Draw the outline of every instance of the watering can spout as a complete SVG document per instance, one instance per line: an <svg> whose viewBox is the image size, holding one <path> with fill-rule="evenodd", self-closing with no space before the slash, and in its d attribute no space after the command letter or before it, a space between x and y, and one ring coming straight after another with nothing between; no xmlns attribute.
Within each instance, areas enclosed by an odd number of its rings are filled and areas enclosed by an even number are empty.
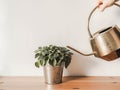
<svg viewBox="0 0 120 90"><path fill-rule="evenodd" d="M81 52L70 46L68 46L66 47L82 55L86 56L90 56L95 54L95 52L94 52L87 54Z"/></svg>

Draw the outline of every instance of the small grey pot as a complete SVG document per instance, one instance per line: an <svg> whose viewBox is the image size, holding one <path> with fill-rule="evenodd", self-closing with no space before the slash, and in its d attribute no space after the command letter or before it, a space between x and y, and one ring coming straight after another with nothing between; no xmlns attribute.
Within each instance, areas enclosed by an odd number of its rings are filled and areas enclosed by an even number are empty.
<svg viewBox="0 0 120 90"><path fill-rule="evenodd" d="M47 84L57 84L62 83L63 70L64 66L65 65L58 66L54 66L54 67L48 64L49 65L45 65L43 68L44 72L45 82Z"/></svg>

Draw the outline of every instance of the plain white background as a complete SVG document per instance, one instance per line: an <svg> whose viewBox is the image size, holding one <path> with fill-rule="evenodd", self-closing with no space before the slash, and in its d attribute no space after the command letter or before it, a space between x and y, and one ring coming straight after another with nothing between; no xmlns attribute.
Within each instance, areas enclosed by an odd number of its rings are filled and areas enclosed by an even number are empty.
<svg viewBox="0 0 120 90"><path fill-rule="evenodd" d="M87 30L87 20L90 12L95 6L95 0L0 0L0 75L3 76L42 76L43 72L42 68L37 69L34 65L34 64L36 60L34 57L34 51L40 46L48 45L51 44L55 45L64 46L70 45L81 51L85 53L89 53L92 52L91 47L89 42L89 38ZM64 75L72 75L79 76L77 75L94 76L119 76L120 74L120 59L118 59L114 61L108 62L99 58L97 58L93 56L88 56L88 57L80 55L75 52L72 53L74 53L71 64L70 65L67 69L64 69ZM101 12L97 9L91 20L90 26L92 33L93 33L105 27L107 27L116 24L120 27L120 8L113 6L103 11L105 12Z"/></svg>

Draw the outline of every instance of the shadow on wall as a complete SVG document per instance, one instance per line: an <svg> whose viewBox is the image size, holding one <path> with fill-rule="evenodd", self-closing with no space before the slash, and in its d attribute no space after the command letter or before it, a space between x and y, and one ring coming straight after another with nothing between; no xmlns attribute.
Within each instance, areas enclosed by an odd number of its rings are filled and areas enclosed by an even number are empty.
<svg viewBox="0 0 120 90"><path fill-rule="evenodd" d="M98 63L94 61L92 57L91 59L92 56L84 56L74 53L74 55L73 55L71 63L69 67L67 68L66 73L68 76L85 76L89 75L89 73L92 67L93 69L97 64Z"/></svg>

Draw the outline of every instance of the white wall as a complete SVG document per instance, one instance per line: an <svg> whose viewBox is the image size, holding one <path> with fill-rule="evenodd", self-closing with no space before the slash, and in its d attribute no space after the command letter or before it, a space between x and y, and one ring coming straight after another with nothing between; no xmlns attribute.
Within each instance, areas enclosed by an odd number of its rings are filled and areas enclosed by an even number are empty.
<svg viewBox="0 0 120 90"><path fill-rule="evenodd" d="M87 53L91 52L91 48L89 42L89 38L87 30L87 19L90 12L94 7L95 5L95 0L0 0L0 75L7 76L17 76L15 75L22 76L20 75L27 76L36 76L43 75L42 68L38 69L34 66L35 59L34 56L34 52L37 48L39 46L47 45L51 44L64 46L69 45L73 46L74 47L83 52ZM98 76L119 76L120 74L120 59L118 59L114 61L108 62L98 58L91 56L86 57L78 54L74 52L74 55L71 63L67 70L65 68L64 73L64 75L75 75ZM102 13L97 10L94 17L92 18L91 23L91 27L92 33L104 27L106 27L110 25L118 24L120 27L120 9L117 7L112 7L107 9Z"/></svg>

